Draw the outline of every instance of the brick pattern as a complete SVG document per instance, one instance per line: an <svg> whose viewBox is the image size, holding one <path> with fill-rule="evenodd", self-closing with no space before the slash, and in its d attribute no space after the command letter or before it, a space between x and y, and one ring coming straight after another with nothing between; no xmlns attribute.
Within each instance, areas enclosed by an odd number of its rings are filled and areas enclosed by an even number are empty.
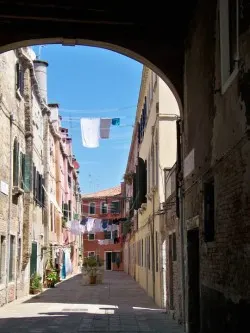
<svg viewBox="0 0 250 333"><path fill-rule="evenodd" d="M249 208L250 187L249 182L249 156L250 146L246 139L249 117L249 82L250 62L249 58L250 42L246 32L249 27L249 7L246 1L240 2L240 9L239 26L240 32L239 45L240 71L224 93L221 93L221 61L219 15L218 1L211 1L207 3L201 1L196 10L185 53L185 81L184 120L184 143L185 157L192 148L195 152L195 168L189 176L184 180L185 200L185 221L198 216L200 233L200 279L201 291L200 295L201 321L202 332L225 332L231 327L233 332L240 331L239 327L247 318L243 315L247 310L245 303L250 297L250 256L248 243L250 239ZM214 176L215 200L215 240L211 242L204 242L204 229L203 184L210 176ZM188 291L188 279L186 275L186 288ZM241 315L243 321L239 320Z"/></svg>
<svg viewBox="0 0 250 333"><path fill-rule="evenodd" d="M183 322L182 305L182 300L181 277L181 247L180 222L176 215L175 196L174 192L166 201L165 221L164 230L164 236L166 240L166 272L167 294L167 311L174 310L174 318L179 322ZM174 231L176 236L176 260L170 260L170 256L169 254L170 250L173 251L174 248L170 249L169 235L173 235ZM172 293L173 301L173 308L170 308L170 296L171 298L170 283L172 278L173 289ZM169 268L172 266L172 269Z"/></svg>

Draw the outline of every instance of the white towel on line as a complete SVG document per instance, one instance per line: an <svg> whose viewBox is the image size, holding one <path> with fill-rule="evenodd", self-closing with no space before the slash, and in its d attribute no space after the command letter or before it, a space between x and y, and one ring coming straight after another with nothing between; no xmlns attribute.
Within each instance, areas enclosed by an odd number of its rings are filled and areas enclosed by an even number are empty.
<svg viewBox="0 0 250 333"><path fill-rule="evenodd" d="M81 128L82 140L83 146L87 147L88 148L95 148L99 147L100 129L100 118L81 118Z"/></svg>

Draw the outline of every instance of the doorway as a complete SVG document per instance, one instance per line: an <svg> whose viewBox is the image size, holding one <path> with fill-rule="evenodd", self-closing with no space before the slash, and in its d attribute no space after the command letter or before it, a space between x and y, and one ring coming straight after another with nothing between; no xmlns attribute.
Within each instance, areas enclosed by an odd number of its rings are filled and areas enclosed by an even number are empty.
<svg viewBox="0 0 250 333"><path fill-rule="evenodd" d="M111 270L112 268L112 253L111 251L109 252L105 252L105 269L107 270Z"/></svg>
<svg viewBox="0 0 250 333"><path fill-rule="evenodd" d="M199 229L192 229L187 232L188 249L188 309L188 317L189 333L200 333L200 287L199 264L200 259L199 256Z"/></svg>
<svg viewBox="0 0 250 333"><path fill-rule="evenodd" d="M32 242L31 256L30 263L30 276L31 276L36 273L37 273L37 242Z"/></svg>

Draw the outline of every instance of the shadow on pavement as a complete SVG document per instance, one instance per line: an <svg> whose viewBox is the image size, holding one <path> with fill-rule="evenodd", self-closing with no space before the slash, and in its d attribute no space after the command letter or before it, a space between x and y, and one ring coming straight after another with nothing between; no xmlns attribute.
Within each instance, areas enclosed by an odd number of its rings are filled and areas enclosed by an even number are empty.
<svg viewBox="0 0 250 333"><path fill-rule="evenodd" d="M81 312L77 312L77 308L70 312L59 311L61 312L41 312L34 316L5 318L0 318L0 332L3 333L53 333L93 332L128 332L132 333L141 332L163 333L170 332L177 333L181 332L177 328L176 324L168 322L165 317L158 317L157 321L154 314L138 317L132 314L134 313L119 315L115 310L113 314L97 314Z"/></svg>

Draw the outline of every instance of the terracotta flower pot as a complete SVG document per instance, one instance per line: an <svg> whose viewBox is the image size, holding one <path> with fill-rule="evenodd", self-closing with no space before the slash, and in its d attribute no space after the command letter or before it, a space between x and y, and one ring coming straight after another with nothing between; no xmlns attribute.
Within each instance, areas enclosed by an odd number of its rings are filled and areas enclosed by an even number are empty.
<svg viewBox="0 0 250 333"><path fill-rule="evenodd" d="M90 284L96 284L96 276L90 276Z"/></svg>
<svg viewBox="0 0 250 333"><path fill-rule="evenodd" d="M30 293L34 295L38 294L39 292L40 294L40 289L30 289Z"/></svg>

